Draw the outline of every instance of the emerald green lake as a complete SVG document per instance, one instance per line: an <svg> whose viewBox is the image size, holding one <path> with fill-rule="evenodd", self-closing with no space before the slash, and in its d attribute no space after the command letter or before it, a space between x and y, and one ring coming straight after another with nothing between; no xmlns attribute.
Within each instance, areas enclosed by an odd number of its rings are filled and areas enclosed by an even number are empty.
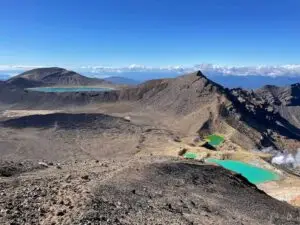
<svg viewBox="0 0 300 225"><path fill-rule="evenodd" d="M248 179L248 181L254 184L258 184L279 179L279 175L271 171L264 169L245 163L239 161L229 160L223 160L213 159L211 158L206 160L209 162L215 163L227 169L235 172L240 174L246 178Z"/></svg>
<svg viewBox="0 0 300 225"><path fill-rule="evenodd" d="M101 92L114 90L110 88L94 87L37 87L35 88L28 88L27 90L31 91L44 92L55 92L59 93L68 92Z"/></svg>
<svg viewBox="0 0 300 225"><path fill-rule="evenodd" d="M195 153L189 152L184 154L184 158L191 159L196 159L197 158L197 154Z"/></svg>
<svg viewBox="0 0 300 225"><path fill-rule="evenodd" d="M223 143L224 139L224 138L218 135L212 134L214 135L210 135L205 138L207 139L209 144L212 146L217 146Z"/></svg>

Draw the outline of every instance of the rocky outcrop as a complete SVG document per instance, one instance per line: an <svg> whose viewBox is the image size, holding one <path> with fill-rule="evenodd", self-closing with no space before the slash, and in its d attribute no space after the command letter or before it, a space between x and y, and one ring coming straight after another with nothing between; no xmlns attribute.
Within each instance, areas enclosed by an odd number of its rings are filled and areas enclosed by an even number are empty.
<svg viewBox="0 0 300 225"><path fill-rule="evenodd" d="M273 106L274 110L274 111L278 112L281 116L287 120L292 124L297 127L300 128L300 83L297 83L292 85L284 87L280 87L269 85L257 90L256 94L260 96L264 101Z"/></svg>

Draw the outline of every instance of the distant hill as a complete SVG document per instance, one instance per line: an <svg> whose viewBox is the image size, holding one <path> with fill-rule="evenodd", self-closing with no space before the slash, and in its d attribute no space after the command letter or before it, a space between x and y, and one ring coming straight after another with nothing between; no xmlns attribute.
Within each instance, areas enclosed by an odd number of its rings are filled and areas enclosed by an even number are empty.
<svg viewBox="0 0 300 225"><path fill-rule="evenodd" d="M54 67L48 68L40 68L27 71L9 79L7 82L23 88L33 87L40 86L81 86L94 85L105 84L110 83L106 81L101 79L93 78L86 77L73 71L70 71L62 68Z"/></svg>
<svg viewBox="0 0 300 225"><path fill-rule="evenodd" d="M136 80L124 77L112 76L110 77L105 78L103 79L114 84L118 84L131 85L136 85L141 83L141 82Z"/></svg>

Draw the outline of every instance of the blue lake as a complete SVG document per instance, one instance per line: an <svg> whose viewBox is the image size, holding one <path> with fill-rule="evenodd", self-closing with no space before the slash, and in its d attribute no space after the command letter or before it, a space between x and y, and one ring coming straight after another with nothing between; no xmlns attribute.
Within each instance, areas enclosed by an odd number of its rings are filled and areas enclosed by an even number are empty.
<svg viewBox="0 0 300 225"><path fill-rule="evenodd" d="M258 184L279 179L279 175L271 171L261 168L245 163L239 161L229 160L221 160L210 158L206 160L209 162L214 163L215 163L227 169L235 172L240 174L246 178L248 179L248 181L254 184Z"/></svg>
<svg viewBox="0 0 300 225"><path fill-rule="evenodd" d="M35 88L27 88L27 90L31 91L44 92L48 92L46 93L53 92L59 93L68 92L101 92L114 90L112 88L94 87L37 87Z"/></svg>

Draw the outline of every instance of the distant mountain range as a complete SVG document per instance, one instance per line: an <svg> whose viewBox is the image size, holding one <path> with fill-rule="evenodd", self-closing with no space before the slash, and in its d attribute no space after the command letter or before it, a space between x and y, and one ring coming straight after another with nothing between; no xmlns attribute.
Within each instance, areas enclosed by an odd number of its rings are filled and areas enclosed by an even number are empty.
<svg viewBox="0 0 300 225"><path fill-rule="evenodd" d="M300 82L300 77L280 76L275 77L267 76L249 75L245 76L229 75L207 75L207 77L225 87L230 88L258 89L266 85L270 85L283 86L289 85ZM153 74L152 73L152 78L148 79L151 75L147 74L144 76L142 76L146 74L139 73L133 74L127 73L122 76L112 76L103 79L116 84L135 85L153 79L170 78L174 78L179 75L169 73L157 74Z"/></svg>
<svg viewBox="0 0 300 225"><path fill-rule="evenodd" d="M9 75L5 74L0 74L0 80L3 80L1 81L9 79L11 77Z"/></svg>
<svg viewBox="0 0 300 225"><path fill-rule="evenodd" d="M136 85L141 83L141 81L136 80L124 77L112 76L110 77L105 78L103 79L114 84L118 84L131 85Z"/></svg>
<svg viewBox="0 0 300 225"><path fill-rule="evenodd" d="M231 88L236 88L238 87L246 89L257 89L262 87L266 85L270 85L283 86L289 85L300 82L300 76L296 77L284 76L270 77L272 76L261 76L255 75L257 76L251 75L245 76L223 75L218 75L216 76L208 76L209 78L218 83L226 87Z"/></svg>
<svg viewBox="0 0 300 225"><path fill-rule="evenodd" d="M256 89L260 88L265 85L269 85L284 86L289 85L300 82L300 76L292 76L288 75L284 76L278 76L274 77L265 75L235 75L216 73L208 73L207 76L210 79L228 88L233 88ZM136 84L144 82L148 80L170 78L174 78L180 75L180 74L173 72L123 72L121 73L105 73L105 75L109 77L103 79L107 79L113 83L124 84ZM91 75L95 77L103 75L101 74L87 74L88 76Z"/></svg>

